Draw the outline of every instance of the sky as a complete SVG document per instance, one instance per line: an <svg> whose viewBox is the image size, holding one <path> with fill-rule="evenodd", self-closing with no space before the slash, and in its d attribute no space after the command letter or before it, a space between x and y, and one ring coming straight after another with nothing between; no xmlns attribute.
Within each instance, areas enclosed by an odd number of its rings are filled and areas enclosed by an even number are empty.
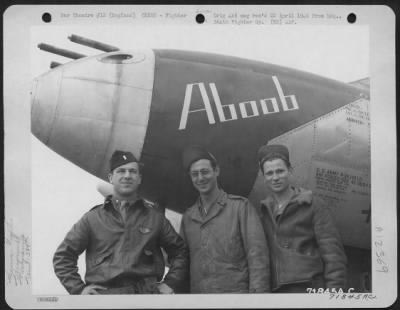
<svg viewBox="0 0 400 310"><path fill-rule="evenodd" d="M70 42L67 38L72 33L116 46L122 49L140 49L156 48L191 50L222 54L252 59L289 67L345 82L349 82L369 77L369 37L368 28L364 26L248 26L244 27L232 26L219 26L215 29L208 26L143 26L137 25L133 27L88 26L72 27L52 27L40 26L32 28L30 49L31 65L31 79L37 77L49 70L50 61L55 61L63 63L71 60L42 51L37 48L38 43L45 43L89 55L97 55L99 51ZM72 225L87 211L93 206L102 202L103 198L96 190L100 180L82 170L53 152L32 136L32 206L33 254L32 260L33 294L65 294L65 291L54 274L52 264L52 257L56 248ZM79 263L80 272L84 272L83 255ZM175 222L177 217L168 215Z"/></svg>

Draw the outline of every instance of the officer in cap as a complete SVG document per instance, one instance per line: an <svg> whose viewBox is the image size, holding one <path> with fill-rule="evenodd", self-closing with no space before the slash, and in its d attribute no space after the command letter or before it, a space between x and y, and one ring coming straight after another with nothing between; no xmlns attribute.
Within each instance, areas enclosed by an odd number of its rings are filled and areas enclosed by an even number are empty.
<svg viewBox="0 0 400 310"><path fill-rule="evenodd" d="M292 170L288 149L285 145L277 144L263 145L258 152L258 163L263 176L268 194L266 199L261 202L259 213L270 248L272 281L272 292L289 293L306 293L308 289L328 289L332 290L345 289L346 269L346 258L339 234L332 219L328 208L317 198L312 196L312 192L295 186L291 183L290 178Z"/></svg>
<svg viewBox="0 0 400 310"><path fill-rule="evenodd" d="M155 293L170 294L177 290L186 276L188 264L188 251L183 240L176 232L157 205L141 198L137 191L142 179L140 163L131 152L117 150L111 155L109 180L113 187L114 193L106 198L103 204L96 206L89 211L73 226L57 249L53 259L55 272L63 285L70 294L151 294ZM86 273L84 282L78 273L77 262L78 256L86 250ZM170 263L170 269L161 283L165 267L161 247L167 252Z"/></svg>
<svg viewBox="0 0 400 310"><path fill-rule="evenodd" d="M220 169L214 156L201 146L192 146L185 149L183 153L183 165L191 180L194 187L199 192L199 198L183 215L181 226L181 234L189 247L190 255L190 293L262 293L270 291L269 262L268 249L262 226L256 210L246 198L228 194L219 187L217 179L220 173Z"/></svg>

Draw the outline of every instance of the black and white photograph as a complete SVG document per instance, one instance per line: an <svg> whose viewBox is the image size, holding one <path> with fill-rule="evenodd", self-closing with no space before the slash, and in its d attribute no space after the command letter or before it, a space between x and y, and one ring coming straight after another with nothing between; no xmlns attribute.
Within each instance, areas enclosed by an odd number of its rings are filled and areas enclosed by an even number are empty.
<svg viewBox="0 0 400 310"><path fill-rule="evenodd" d="M28 6L8 9L5 20L5 82L5 282L9 305L22 307L123 308L209 307L213 308L346 307L388 306L396 300L396 216L394 62L394 15L387 7L263 6ZM19 43L11 42L13 17L26 15L27 21L14 35ZM28 171L28 180L19 184L22 171ZM389 25L381 37L383 29L372 17Z"/></svg>

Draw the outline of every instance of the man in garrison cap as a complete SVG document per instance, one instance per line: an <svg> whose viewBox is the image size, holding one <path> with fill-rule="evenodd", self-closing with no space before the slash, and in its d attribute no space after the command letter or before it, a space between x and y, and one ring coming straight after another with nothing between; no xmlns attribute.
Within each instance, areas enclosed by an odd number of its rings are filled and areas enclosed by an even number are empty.
<svg viewBox="0 0 400 310"><path fill-rule="evenodd" d="M70 294L151 294L155 293L170 294L177 290L186 276L188 265L188 251L183 240L176 232L157 205L146 200L139 196L137 191L142 179L141 172L142 167L132 153L117 150L111 155L109 180L113 187L113 195L108 196L102 204L96 206L89 211L73 226L57 249L53 259L55 272L63 285ZM78 256L86 250L86 269L85 282L78 273L77 262ZM167 252L170 265L169 270L162 282L165 266L161 247Z"/></svg>
<svg viewBox="0 0 400 310"><path fill-rule="evenodd" d="M183 215L181 226L181 234L189 247L190 257L190 293L264 293L270 291L270 274L268 248L261 223L256 210L246 198L228 194L219 187L217 179L220 173L220 169L214 156L201 146L192 146L185 149L183 153L183 165L199 195L198 199Z"/></svg>
<svg viewBox="0 0 400 310"><path fill-rule="evenodd" d="M328 208L317 198L312 196L312 192L295 186L290 181L290 176L292 169L290 161L288 148L284 145L279 144L263 145L258 152L258 163L264 179L268 193L267 198L260 203L259 212L270 248L272 281L272 291L280 293L307 293L307 288L318 289L328 289L334 292L345 288L346 268L346 258L339 234L331 217Z"/></svg>

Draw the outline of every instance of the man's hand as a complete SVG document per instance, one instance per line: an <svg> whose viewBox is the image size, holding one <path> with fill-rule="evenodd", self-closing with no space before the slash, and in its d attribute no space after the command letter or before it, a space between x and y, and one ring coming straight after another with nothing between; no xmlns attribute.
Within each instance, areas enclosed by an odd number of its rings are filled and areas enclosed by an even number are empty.
<svg viewBox="0 0 400 310"><path fill-rule="evenodd" d="M162 294L174 294L174 292L172 288L171 288L166 284L162 282L158 284L158 289L161 295Z"/></svg>
<svg viewBox="0 0 400 310"><path fill-rule="evenodd" d="M81 293L83 295L93 295L100 294L96 291L99 290L105 290L106 288L106 287L99 285L94 284L90 284L83 289Z"/></svg>

